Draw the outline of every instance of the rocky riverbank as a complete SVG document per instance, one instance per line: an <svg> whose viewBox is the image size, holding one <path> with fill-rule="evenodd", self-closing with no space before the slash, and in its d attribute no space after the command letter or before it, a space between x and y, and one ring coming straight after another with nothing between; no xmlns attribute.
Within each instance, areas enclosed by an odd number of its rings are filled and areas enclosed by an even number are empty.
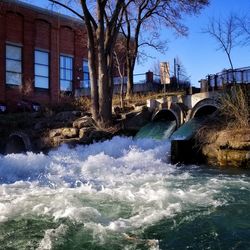
<svg viewBox="0 0 250 250"><path fill-rule="evenodd" d="M97 126L92 118L90 113L78 111L66 111L48 114L36 113L26 113L6 115L1 115L0 124L0 134L1 138L0 145L0 153L16 153L31 150L35 152L46 152L65 143L70 146L74 146L80 144L89 144L93 142L109 139L116 135L120 135L133 136L139 129L150 121L152 115L145 105L129 109L128 112L122 112L117 108L114 109L114 125L111 129L102 130ZM197 135L193 143L194 144L195 158L200 155L205 162L210 165L224 167L237 167L250 168L250 128L240 129L228 129L216 120L209 120L207 125Z"/></svg>
<svg viewBox="0 0 250 250"><path fill-rule="evenodd" d="M207 131L207 136L208 140L201 147L201 153L205 158L208 164L212 165L216 165L222 167L235 167L250 168L250 128L243 129L228 129L217 131Z"/></svg>
<svg viewBox="0 0 250 250"><path fill-rule="evenodd" d="M114 124L111 128L103 130L98 127L92 118L90 113L78 111L66 111L48 114L45 115L41 113L25 113L1 115L0 126L0 134L1 138L0 147L0 153L14 153L23 152L27 150L31 150L35 152L46 152L65 143L70 146L74 146L80 144L89 144L95 141L100 141L112 138L115 135L133 135L150 120L151 114L145 106L132 107L128 112L121 113L118 109L114 109Z"/></svg>

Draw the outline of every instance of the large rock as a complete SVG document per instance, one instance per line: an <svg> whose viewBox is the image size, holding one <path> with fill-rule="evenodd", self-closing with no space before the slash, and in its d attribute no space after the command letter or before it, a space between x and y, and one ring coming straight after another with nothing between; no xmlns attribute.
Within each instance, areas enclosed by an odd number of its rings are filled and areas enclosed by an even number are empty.
<svg viewBox="0 0 250 250"><path fill-rule="evenodd" d="M240 129L238 130L225 130L220 132L217 137L216 142L220 148L227 148L243 150L247 148L250 148L250 129Z"/></svg>
<svg viewBox="0 0 250 250"><path fill-rule="evenodd" d="M79 131L79 138L82 139L88 137L89 137L90 132L94 131L93 130L93 128L89 127L82 127L84 128L80 128Z"/></svg>
<svg viewBox="0 0 250 250"><path fill-rule="evenodd" d="M71 138L78 137L78 134L79 132L77 128L63 128L61 132L62 136L65 138Z"/></svg>
<svg viewBox="0 0 250 250"><path fill-rule="evenodd" d="M51 139L55 137L68 138L78 137L79 131L77 128L68 128L67 127L63 128L53 129L49 131L49 138L51 138Z"/></svg>
<svg viewBox="0 0 250 250"><path fill-rule="evenodd" d="M49 138L53 138L57 136L60 136L62 133L62 128L57 128L59 129L53 129L49 131Z"/></svg>
<svg viewBox="0 0 250 250"><path fill-rule="evenodd" d="M239 167L250 168L250 129L242 129L236 130L224 130L216 133L216 135L211 136L212 140L208 143L202 146L202 153L206 158L208 163L212 165L217 165L223 167Z"/></svg>
<svg viewBox="0 0 250 250"><path fill-rule="evenodd" d="M94 130L90 132L89 135L89 140L92 142L103 141L109 139L111 139L113 135L112 133L106 131L100 130Z"/></svg>
<svg viewBox="0 0 250 250"><path fill-rule="evenodd" d="M76 128L81 129L79 128L88 127L92 127L94 126L94 122L92 118L93 117L86 116L84 116L78 119L73 122L73 127Z"/></svg>

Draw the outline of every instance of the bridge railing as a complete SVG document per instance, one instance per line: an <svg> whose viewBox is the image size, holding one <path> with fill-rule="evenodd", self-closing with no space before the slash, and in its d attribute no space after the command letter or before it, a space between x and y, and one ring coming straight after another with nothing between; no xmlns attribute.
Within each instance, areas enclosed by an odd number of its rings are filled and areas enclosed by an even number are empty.
<svg viewBox="0 0 250 250"><path fill-rule="evenodd" d="M225 70L215 74L211 74L207 76L208 86L214 88L221 88L226 85L228 84L243 83L247 84L250 83L250 67L246 67L242 68L239 68L232 70L233 69Z"/></svg>

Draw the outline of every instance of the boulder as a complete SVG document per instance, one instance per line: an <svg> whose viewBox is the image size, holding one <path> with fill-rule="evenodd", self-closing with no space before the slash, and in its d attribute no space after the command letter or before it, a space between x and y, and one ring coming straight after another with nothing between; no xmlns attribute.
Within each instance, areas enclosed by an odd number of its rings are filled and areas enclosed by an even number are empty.
<svg viewBox="0 0 250 250"><path fill-rule="evenodd" d="M53 138L57 136L60 136L62 133L62 128L57 128L59 129L53 129L49 131L49 138Z"/></svg>
<svg viewBox="0 0 250 250"><path fill-rule="evenodd" d="M76 128L81 129L79 128L88 127L92 127L94 126L94 122L92 118L93 117L86 116L84 116L78 119L73 122L73 127Z"/></svg>
<svg viewBox="0 0 250 250"><path fill-rule="evenodd" d="M62 128L61 133L62 136L66 138L69 138L78 137L78 134L79 132L77 128Z"/></svg>
<svg viewBox="0 0 250 250"><path fill-rule="evenodd" d="M237 130L225 130L220 132L217 137L216 142L220 147L221 148L222 148L241 149L250 148L250 129L241 129Z"/></svg>
<svg viewBox="0 0 250 250"><path fill-rule="evenodd" d="M96 141L103 141L109 139L113 138L112 137L112 133L106 131L100 130L94 130L90 132L88 138L89 136L89 141L93 142Z"/></svg>
<svg viewBox="0 0 250 250"><path fill-rule="evenodd" d="M80 128L79 131L79 138L82 139L88 137L91 131L93 131L93 129L89 127L83 127L85 128Z"/></svg>
<svg viewBox="0 0 250 250"><path fill-rule="evenodd" d="M51 144L54 148L55 147L59 146L62 140L61 136L56 136L52 138L51 140Z"/></svg>
<svg viewBox="0 0 250 250"><path fill-rule="evenodd" d="M202 153L206 158L208 163L212 165L216 165L222 167L237 167L250 168L250 129L235 129L233 130L225 130L217 132L215 137L213 135L214 141L210 141L202 146Z"/></svg>

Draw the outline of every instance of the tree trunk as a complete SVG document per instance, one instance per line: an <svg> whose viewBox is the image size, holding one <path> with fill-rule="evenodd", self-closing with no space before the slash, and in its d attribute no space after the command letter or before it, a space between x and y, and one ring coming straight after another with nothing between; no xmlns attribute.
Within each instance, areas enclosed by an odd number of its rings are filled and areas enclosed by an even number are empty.
<svg viewBox="0 0 250 250"><path fill-rule="evenodd" d="M92 46L88 46L89 50L88 52L89 64L89 69L91 88L91 111L93 118L96 122L98 122L99 116L99 104L98 89L97 74L95 62L96 56L94 49L93 50Z"/></svg>
<svg viewBox="0 0 250 250"><path fill-rule="evenodd" d="M226 53L231 67L233 79L233 84L236 84L236 80L235 77L234 69L231 57L230 52L229 54L227 50L226 49Z"/></svg>
<svg viewBox="0 0 250 250"><path fill-rule="evenodd" d="M110 82L111 79L110 78L107 74L107 67L102 62L103 66L102 67L101 66L102 70L99 70L99 118L98 125L101 127L105 128L110 126L112 122L112 99L110 95L111 92L109 87L111 83Z"/></svg>
<svg viewBox="0 0 250 250"><path fill-rule="evenodd" d="M132 97L134 84L133 79L133 69L131 65L132 63L131 64L131 59L130 59L128 60L127 61L127 84L126 99L128 99Z"/></svg>
<svg viewBox="0 0 250 250"><path fill-rule="evenodd" d="M124 102L123 98L124 86L124 79L125 81L124 76L124 67L123 70L123 74L121 76L121 81L120 96L120 104L122 111L124 108Z"/></svg>

